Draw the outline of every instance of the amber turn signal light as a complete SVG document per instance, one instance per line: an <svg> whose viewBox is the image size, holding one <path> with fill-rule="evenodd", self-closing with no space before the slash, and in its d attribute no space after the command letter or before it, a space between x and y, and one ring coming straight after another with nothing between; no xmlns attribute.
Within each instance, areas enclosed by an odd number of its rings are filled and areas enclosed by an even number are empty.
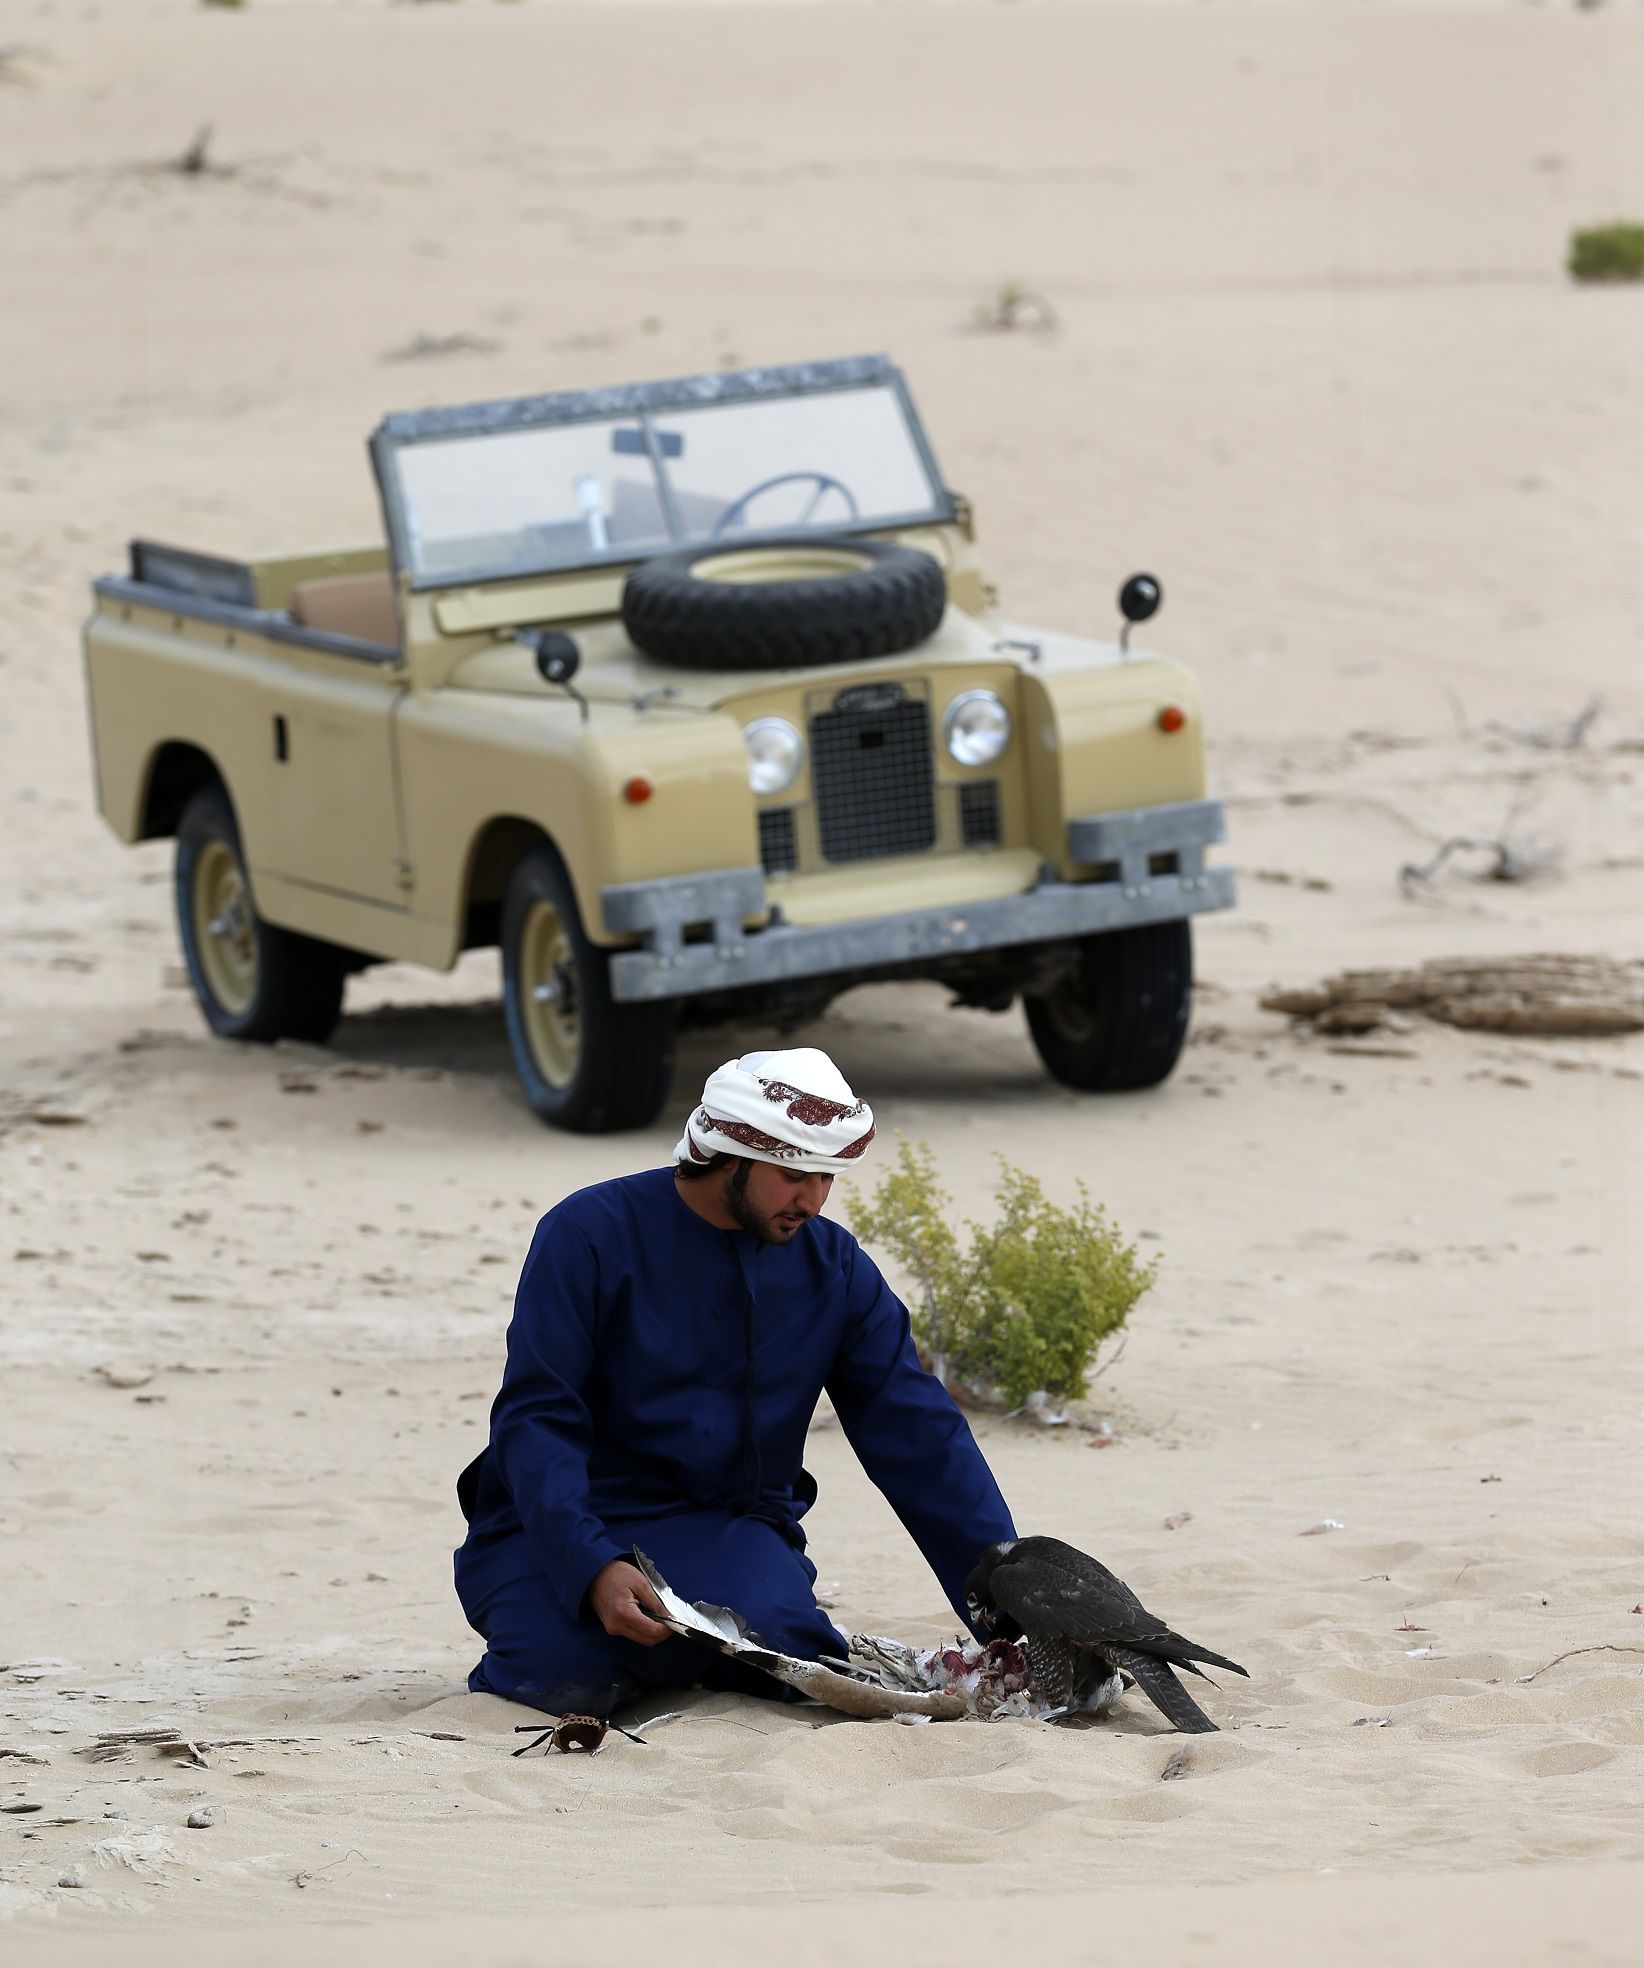
<svg viewBox="0 0 1644 1968"><path fill-rule="evenodd" d="M1182 729L1186 722L1186 715L1180 706L1167 705L1158 712L1157 723L1160 730L1166 733L1174 733Z"/></svg>
<svg viewBox="0 0 1644 1968"><path fill-rule="evenodd" d="M623 788L623 796L628 803L635 805L646 803L652 796L654 791L653 781L642 775L635 775L626 781Z"/></svg>

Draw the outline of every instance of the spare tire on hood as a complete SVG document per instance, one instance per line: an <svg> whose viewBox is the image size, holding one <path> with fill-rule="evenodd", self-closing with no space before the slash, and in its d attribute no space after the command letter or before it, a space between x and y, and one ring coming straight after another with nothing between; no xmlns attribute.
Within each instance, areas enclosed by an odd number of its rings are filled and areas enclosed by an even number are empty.
<svg viewBox="0 0 1644 1968"><path fill-rule="evenodd" d="M901 544L846 536L708 542L641 563L626 579L621 616L635 646L657 660L695 669L748 670L843 663L887 655L914 647L935 632L946 609L945 573L933 556Z"/></svg>

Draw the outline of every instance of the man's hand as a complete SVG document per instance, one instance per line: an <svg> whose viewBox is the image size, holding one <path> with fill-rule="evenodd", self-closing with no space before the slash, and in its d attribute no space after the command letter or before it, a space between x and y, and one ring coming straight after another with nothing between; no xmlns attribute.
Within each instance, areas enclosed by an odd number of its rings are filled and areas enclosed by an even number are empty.
<svg viewBox="0 0 1644 1968"><path fill-rule="evenodd" d="M613 1560L597 1573L588 1589L588 1604L607 1633L650 1647L670 1637L669 1629L661 1623L665 1611L657 1595L638 1568L625 1560Z"/></svg>

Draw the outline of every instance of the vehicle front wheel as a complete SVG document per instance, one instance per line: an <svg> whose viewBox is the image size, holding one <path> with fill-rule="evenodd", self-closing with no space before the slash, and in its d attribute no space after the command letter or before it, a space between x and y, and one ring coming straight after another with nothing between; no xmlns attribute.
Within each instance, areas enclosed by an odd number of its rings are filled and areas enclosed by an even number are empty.
<svg viewBox="0 0 1644 1968"><path fill-rule="evenodd" d="M669 1093L674 1055L674 1009L669 1003L622 1004L611 996L608 955L587 939L569 879L553 851L543 845L522 857L510 881L502 913L502 952L505 1020L517 1071L529 1104L549 1125L579 1133L605 1133L643 1127L655 1119Z"/></svg>
<svg viewBox="0 0 1644 1968"><path fill-rule="evenodd" d="M341 1012L347 957L336 947L265 922L256 912L233 809L224 790L213 785L196 793L183 813L176 838L174 889L180 940L190 982L207 1024L221 1036L265 1044L285 1037L322 1045L332 1035Z"/></svg>
<svg viewBox="0 0 1644 1968"><path fill-rule="evenodd" d="M1084 1091L1126 1091L1160 1084L1174 1068L1184 1043L1191 1005L1193 977L1191 927L1185 919L1097 934L1082 940L1078 967L1050 993L1025 1000L1030 1035L1048 1072L1062 1084Z"/></svg>

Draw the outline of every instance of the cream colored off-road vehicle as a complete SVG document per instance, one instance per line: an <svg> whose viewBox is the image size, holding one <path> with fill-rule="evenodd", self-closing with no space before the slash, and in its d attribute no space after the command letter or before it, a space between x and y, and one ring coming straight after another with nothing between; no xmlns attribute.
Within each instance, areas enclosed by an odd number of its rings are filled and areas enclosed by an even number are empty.
<svg viewBox="0 0 1644 1968"><path fill-rule="evenodd" d="M138 541L128 574L99 580L86 643L100 810L124 842L176 837L176 909L188 971L207 1022L228 1038L326 1040L338 1019L347 975L383 959L449 969L463 950L500 944L507 1030L528 1101L551 1124L591 1132L645 1125L665 1101L679 1024L800 1023L855 983L934 977L964 1004L1002 1010L1020 996L1042 1061L1063 1084L1096 1092L1157 1084L1177 1061L1192 994L1190 916L1233 903L1232 872L1205 864L1223 812L1205 797L1199 697L1182 666L1123 646L1159 598L1145 575L1125 584L1118 646L993 621L965 502L945 487L899 371L876 356L392 416L371 439L388 540L365 550L243 561Z"/></svg>

